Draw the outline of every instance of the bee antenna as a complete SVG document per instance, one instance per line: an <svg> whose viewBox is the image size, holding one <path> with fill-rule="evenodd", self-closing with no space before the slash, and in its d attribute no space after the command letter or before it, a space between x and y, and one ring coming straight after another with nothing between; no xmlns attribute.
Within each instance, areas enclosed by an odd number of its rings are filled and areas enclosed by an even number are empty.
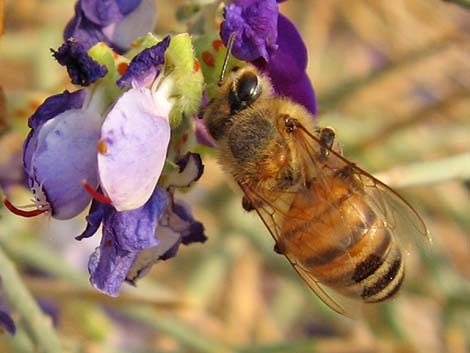
<svg viewBox="0 0 470 353"><path fill-rule="evenodd" d="M223 83L228 65L229 60L232 50L233 44L235 40L237 34L236 32L232 32L228 40L227 47L227 51L223 64L218 84L219 86Z"/></svg>

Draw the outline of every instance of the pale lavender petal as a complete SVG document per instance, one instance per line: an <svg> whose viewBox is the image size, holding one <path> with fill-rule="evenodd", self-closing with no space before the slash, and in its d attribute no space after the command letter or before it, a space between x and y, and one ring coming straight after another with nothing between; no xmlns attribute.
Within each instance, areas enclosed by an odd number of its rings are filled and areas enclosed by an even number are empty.
<svg viewBox="0 0 470 353"><path fill-rule="evenodd" d="M122 95L108 115L102 127L101 138L106 146L106 153L98 155L98 165L102 189L111 199L114 207L119 211L131 210L142 206L152 195L163 168L170 138L170 128L168 118L169 107L168 102L158 95L154 95L147 88L136 88L128 91Z"/></svg>
<svg viewBox="0 0 470 353"><path fill-rule="evenodd" d="M81 108L85 99L88 89L82 89L71 93L66 90L62 93L48 97L38 108L28 121L28 125L31 129L31 130L26 139L24 144L23 161L25 170L30 170L32 155L37 147L37 139L40 129L44 123L67 110Z"/></svg>
<svg viewBox="0 0 470 353"><path fill-rule="evenodd" d="M159 225L157 234L160 242L158 246L153 247L139 252L135 262L127 274L126 281L135 285L136 281L144 276L156 262L160 260L162 256L177 244L181 243L181 236L179 233L175 232L168 227L164 227Z"/></svg>
<svg viewBox="0 0 470 353"><path fill-rule="evenodd" d="M167 207L165 212L160 219L157 228L157 236L160 241L160 245L141 251L127 276L126 280L134 285L136 281L147 273L154 264L162 260L166 260L175 256L181 243L187 245L194 242L204 242L207 240L202 223L195 220L191 213L190 207L181 201L173 202L170 196L170 202Z"/></svg>
<svg viewBox="0 0 470 353"><path fill-rule="evenodd" d="M43 190L52 209L52 216L58 219L67 219L75 216L81 212L91 200L90 196L83 187L82 180L87 180L90 185L96 186L98 182L96 152L96 147L99 137L101 121L100 115L92 111L72 109L64 112L52 119L47 121L41 128L37 137L37 144L32 156L30 169L26 171L30 180L30 187L37 191Z"/></svg>
<svg viewBox="0 0 470 353"><path fill-rule="evenodd" d="M189 152L185 155L176 162L180 170L174 172L167 175L167 179L169 180L168 185L172 187L189 187L192 183L196 181L202 176L204 169L201 158L199 154Z"/></svg>
<svg viewBox="0 0 470 353"><path fill-rule="evenodd" d="M103 28L103 32L113 45L113 47L124 48L122 49L129 48L131 45L137 38L145 36L149 32L153 32L156 24L156 0L143 0L137 8L120 21Z"/></svg>

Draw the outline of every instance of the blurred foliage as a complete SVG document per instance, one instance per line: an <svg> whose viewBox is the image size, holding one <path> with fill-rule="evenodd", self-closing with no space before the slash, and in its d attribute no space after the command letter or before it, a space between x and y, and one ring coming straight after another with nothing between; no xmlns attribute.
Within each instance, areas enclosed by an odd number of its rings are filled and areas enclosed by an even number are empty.
<svg viewBox="0 0 470 353"><path fill-rule="evenodd" d="M417 246L410 248L407 281L399 297L389 303L367 308L362 319L354 321L338 316L314 298L284 259L272 251L272 240L257 218L242 211L240 194L221 172L211 151L204 155L205 173L196 187L182 197L190 202L198 219L203 221L210 240L205 244L182 248L177 258L158 264L136 289L127 285L119 298L113 299L97 293L87 282L86 263L99 238L77 242L73 238L84 227L84 218L62 222L41 218L24 220L0 209L0 247L16 264L27 293L31 293L56 323L56 330L65 352L131 352L135 353L212 352L262 353L275 352L441 352L470 353L470 191L468 169L470 144L470 107L469 12L453 4L438 0L389 1L383 0L321 0L282 2L281 10L297 24L305 39L309 52L309 71L319 99L320 124L334 126L347 157L373 173L377 172L392 185L410 185L399 190L422 215L433 236L433 245L429 250ZM69 86L65 71L54 62L48 49L60 46L62 29L73 13L73 1L5 0L4 33L0 41L0 82L6 97L6 114L0 124L9 123L9 129L2 132L1 164L21 149L21 142L27 132L27 118L44 98ZM19 327L16 336L0 335L0 352L37 352L35 334L16 308L13 313ZM159 19L156 32L185 31L185 25L176 21L176 13L182 14L183 0L158 0ZM18 202L28 200L29 194L19 186L8 190ZM409 183L409 163L418 178ZM457 162L445 163L458 156ZM5 135L15 136L6 142Z"/></svg>

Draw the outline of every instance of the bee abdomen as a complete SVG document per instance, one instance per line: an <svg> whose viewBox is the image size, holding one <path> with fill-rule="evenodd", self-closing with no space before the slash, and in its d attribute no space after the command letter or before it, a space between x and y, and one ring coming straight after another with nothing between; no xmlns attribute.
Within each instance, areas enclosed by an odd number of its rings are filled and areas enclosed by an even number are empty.
<svg viewBox="0 0 470 353"><path fill-rule="evenodd" d="M341 189L337 187L333 192L327 205L320 207L311 200L315 200L313 196L306 195L298 197L293 204L288 215L290 222L283 227L283 234L287 246L286 251L296 256L299 262L320 282L336 290L344 295L357 298L370 303L385 300L398 291L404 278L404 266L399 248L383 218L362 199L362 195L347 188Z"/></svg>
<svg viewBox="0 0 470 353"><path fill-rule="evenodd" d="M362 288L361 297L365 302L372 303L385 300L393 296L399 289L403 281L405 272L404 269L404 264L399 247L394 243L392 248L382 265L371 275L360 282Z"/></svg>

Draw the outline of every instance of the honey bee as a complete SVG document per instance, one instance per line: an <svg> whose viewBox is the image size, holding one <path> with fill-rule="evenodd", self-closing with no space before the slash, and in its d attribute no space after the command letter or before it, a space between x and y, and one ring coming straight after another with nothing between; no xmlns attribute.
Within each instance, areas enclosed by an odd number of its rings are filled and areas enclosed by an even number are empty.
<svg viewBox="0 0 470 353"><path fill-rule="evenodd" d="M304 107L285 97L275 95L270 80L250 64L233 70L224 78L230 50L230 43L218 87L204 114L208 129L218 144L220 165L232 176L244 193L242 205L246 211L256 210L275 240L274 250L285 257L314 293L326 304L338 313L351 317L357 302L374 303L386 300L398 292L405 276L404 253L401 246L400 237L416 237L428 239L428 230L416 211L392 189L343 157L341 149L335 141L335 131L328 127L316 127L314 118Z"/></svg>

